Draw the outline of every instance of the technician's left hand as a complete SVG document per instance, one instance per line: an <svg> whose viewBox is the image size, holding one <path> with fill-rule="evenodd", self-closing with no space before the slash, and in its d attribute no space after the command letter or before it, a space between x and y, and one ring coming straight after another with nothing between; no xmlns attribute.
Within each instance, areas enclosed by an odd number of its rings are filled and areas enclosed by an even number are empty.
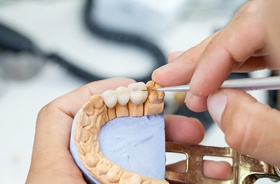
<svg viewBox="0 0 280 184"><path fill-rule="evenodd" d="M99 94L108 89L114 89L120 86L126 86L134 80L126 79L110 79L91 83L80 88L55 100L44 107L40 112L38 116L31 164L26 183L29 184L48 184L52 183L65 184L77 184L86 183L83 178L82 174L76 165L69 150L69 142L70 134L73 118L81 106L87 102L92 94Z"/></svg>
<svg viewBox="0 0 280 184"><path fill-rule="evenodd" d="M86 183L83 178L82 174L76 165L71 155L69 148L70 134L73 118L82 105L88 101L93 94L100 94L104 91L110 89L115 89L120 86L128 86L129 83L136 82L129 79L106 79L108 80L99 81L88 84L80 88L53 101L44 107L40 112L37 119L37 123L34 144L31 164L26 183L29 184L45 183L47 184L52 183L67 184ZM170 115L165 117L166 137L167 141L172 141L190 144L197 144L201 142L204 136L204 130L202 125L198 120L181 116L172 116ZM206 176L224 179L230 177L230 168L227 164L221 163L217 164L210 162L206 162L204 165L204 172ZM177 170L181 170L180 165L176 164L168 167Z"/></svg>

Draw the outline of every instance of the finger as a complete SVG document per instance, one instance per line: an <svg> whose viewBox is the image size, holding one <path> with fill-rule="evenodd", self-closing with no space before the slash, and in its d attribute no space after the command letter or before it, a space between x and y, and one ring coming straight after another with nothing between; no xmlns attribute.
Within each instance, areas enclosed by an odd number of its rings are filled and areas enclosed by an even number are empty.
<svg viewBox="0 0 280 184"><path fill-rule="evenodd" d="M235 67L236 63L243 63L257 51L263 48L266 38L265 26L263 22L262 9L260 1L249 1L240 9L229 24L222 30L210 41L202 55L200 62L195 71L190 84L192 93L199 96L206 96L217 90Z"/></svg>
<svg viewBox="0 0 280 184"><path fill-rule="evenodd" d="M180 85L189 83L190 80L192 76L196 66L199 61L200 57L208 43L217 33L216 33L211 36L207 38L199 44L196 46L184 52L178 56L171 62L155 70L152 75L152 80L162 85L163 86Z"/></svg>
<svg viewBox="0 0 280 184"><path fill-rule="evenodd" d="M187 54L188 53L184 53L178 57L177 58L177 59L157 69L152 73L152 80L158 83L163 86L168 86L185 84L189 83L191 77L195 68L196 64L196 63L191 61L191 59L184 59Z"/></svg>
<svg viewBox="0 0 280 184"><path fill-rule="evenodd" d="M187 161L184 160L174 163L166 165L166 169L167 171L180 172L185 172L186 170L186 162Z"/></svg>
<svg viewBox="0 0 280 184"><path fill-rule="evenodd" d="M209 178L225 180L230 179L230 178L232 174L232 167L228 162L222 161L214 161L204 160L203 163L203 173L205 177Z"/></svg>
<svg viewBox="0 0 280 184"><path fill-rule="evenodd" d="M191 110L195 112L201 112L207 110L207 97L203 97L194 95L190 92L189 91L186 95L185 100L186 101L184 101L187 107Z"/></svg>
<svg viewBox="0 0 280 184"><path fill-rule="evenodd" d="M265 15L266 25L268 29L269 38L274 41L273 49L277 51L277 52L274 57L279 61L280 57L280 38L279 34L280 30L280 25L278 20L280 15L279 11L280 5L280 1L267 1L267 5L265 8ZM277 63L279 63L278 61Z"/></svg>
<svg viewBox="0 0 280 184"><path fill-rule="evenodd" d="M278 53L274 53L268 56L252 57L247 60L246 61L246 62L236 65L234 71L237 72L251 72L259 70L268 69L275 70L279 70L280 68L280 66L279 59L276 58L277 54Z"/></svg>
<svg viewBox="0 0 280 184"><path fill-rule="evenodd" d="M189 144L197 144L201 142L204 136L204 129L202 125L197 119L184 117L185 116L166 115L165 118L165 124L166 140L168 141L184 143Z"/></svg>
<svg viewBox="0 0 280 184"><path fill-rule="evenodd" d="M183 54L183 51L177 51L170 53L168 56L168 63L171 63L172 62L178 57L182 54Z"/></svg>
<svg viewBox="0 0 280 184"><path fill-rule="evenodd" d="M210 114L214 120L221 128L225 135L226 142L234 149L241 153L248 155L266 162L273 165L280 166L279 156L280 152L279 144L280 140L279 132L280 128L280 112L256 101L252 96L243 91L230 89L224 89L210 96L208 100L208 109Z"/></svg>
<svg viewBox="0 0 280 184"><path fill-rule="evenodd" d="M220 161L214 161L204 160L203 162L202 171L202 175L203 173L204 177L214 179L225 180L230 179L232 172L232 167L228 162ZM186 161L182 161L172 164L166 166L166 170L176 172L186 172Z"/></svg>

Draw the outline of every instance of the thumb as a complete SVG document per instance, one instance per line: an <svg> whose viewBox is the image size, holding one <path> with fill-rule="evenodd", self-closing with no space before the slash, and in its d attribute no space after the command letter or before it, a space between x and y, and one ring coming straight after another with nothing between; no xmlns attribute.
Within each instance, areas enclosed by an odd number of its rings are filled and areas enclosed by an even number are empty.
<svg viewBox="0 0 280 184"><path fill-rule="evenodd" d="M243 154L245 154L268 163L275 166L280 166L280 162L279 158L280 152L280 112L266 105L260 103L246 92L232 89L223 89L209 96L207 104L209 112L213 119L224 132L226 141L230 147Z"/></svg>

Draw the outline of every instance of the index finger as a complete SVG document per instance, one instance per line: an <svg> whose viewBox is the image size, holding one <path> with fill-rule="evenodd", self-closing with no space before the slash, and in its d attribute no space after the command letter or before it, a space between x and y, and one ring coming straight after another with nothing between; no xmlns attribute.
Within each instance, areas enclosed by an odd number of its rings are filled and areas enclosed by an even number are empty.
<svg viewBox="0 0 280 184"><path fill-rule="evenodd" d="M194 118L189 118L184 116L172 115L166 115L165 118L165 128L166 140L172 142L177 142L187 144L198 144L203 140L204 134L204 130L203 126L200 122L200 121Z"/></svg>
<svg viewBox="0 0 280 184"><path fill-rule="evenodd" d="M266 34L264 22L262 14L262 3L266 1L250 1L245 4L240 9L229 24L222 30L210 41L201 57L200 62L197 67L190 83L192 94L199 96L206 96L217 90L228 76L234 69L237 66L241 64L251 57L255 52L263 47L266 39Z"/></svg>

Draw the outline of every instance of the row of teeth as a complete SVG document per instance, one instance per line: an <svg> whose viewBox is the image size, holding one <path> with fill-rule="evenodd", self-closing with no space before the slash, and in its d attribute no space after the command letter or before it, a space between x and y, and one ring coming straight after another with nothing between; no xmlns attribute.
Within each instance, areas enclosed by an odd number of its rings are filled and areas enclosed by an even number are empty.
<svg viewBox="0 0 280 184"><path fill-rule="evenodd" d="M115 90L108 90L103 92L102 95L104 102L105 103L107 107L112 108L118 103L122 106L125 106L130 100L134 105L138 105L143 103L146 101L148 94L146 84L142 82L137 82L139 83L132 83L127 87L122 87L124 86L119 87Z"/></svg>

